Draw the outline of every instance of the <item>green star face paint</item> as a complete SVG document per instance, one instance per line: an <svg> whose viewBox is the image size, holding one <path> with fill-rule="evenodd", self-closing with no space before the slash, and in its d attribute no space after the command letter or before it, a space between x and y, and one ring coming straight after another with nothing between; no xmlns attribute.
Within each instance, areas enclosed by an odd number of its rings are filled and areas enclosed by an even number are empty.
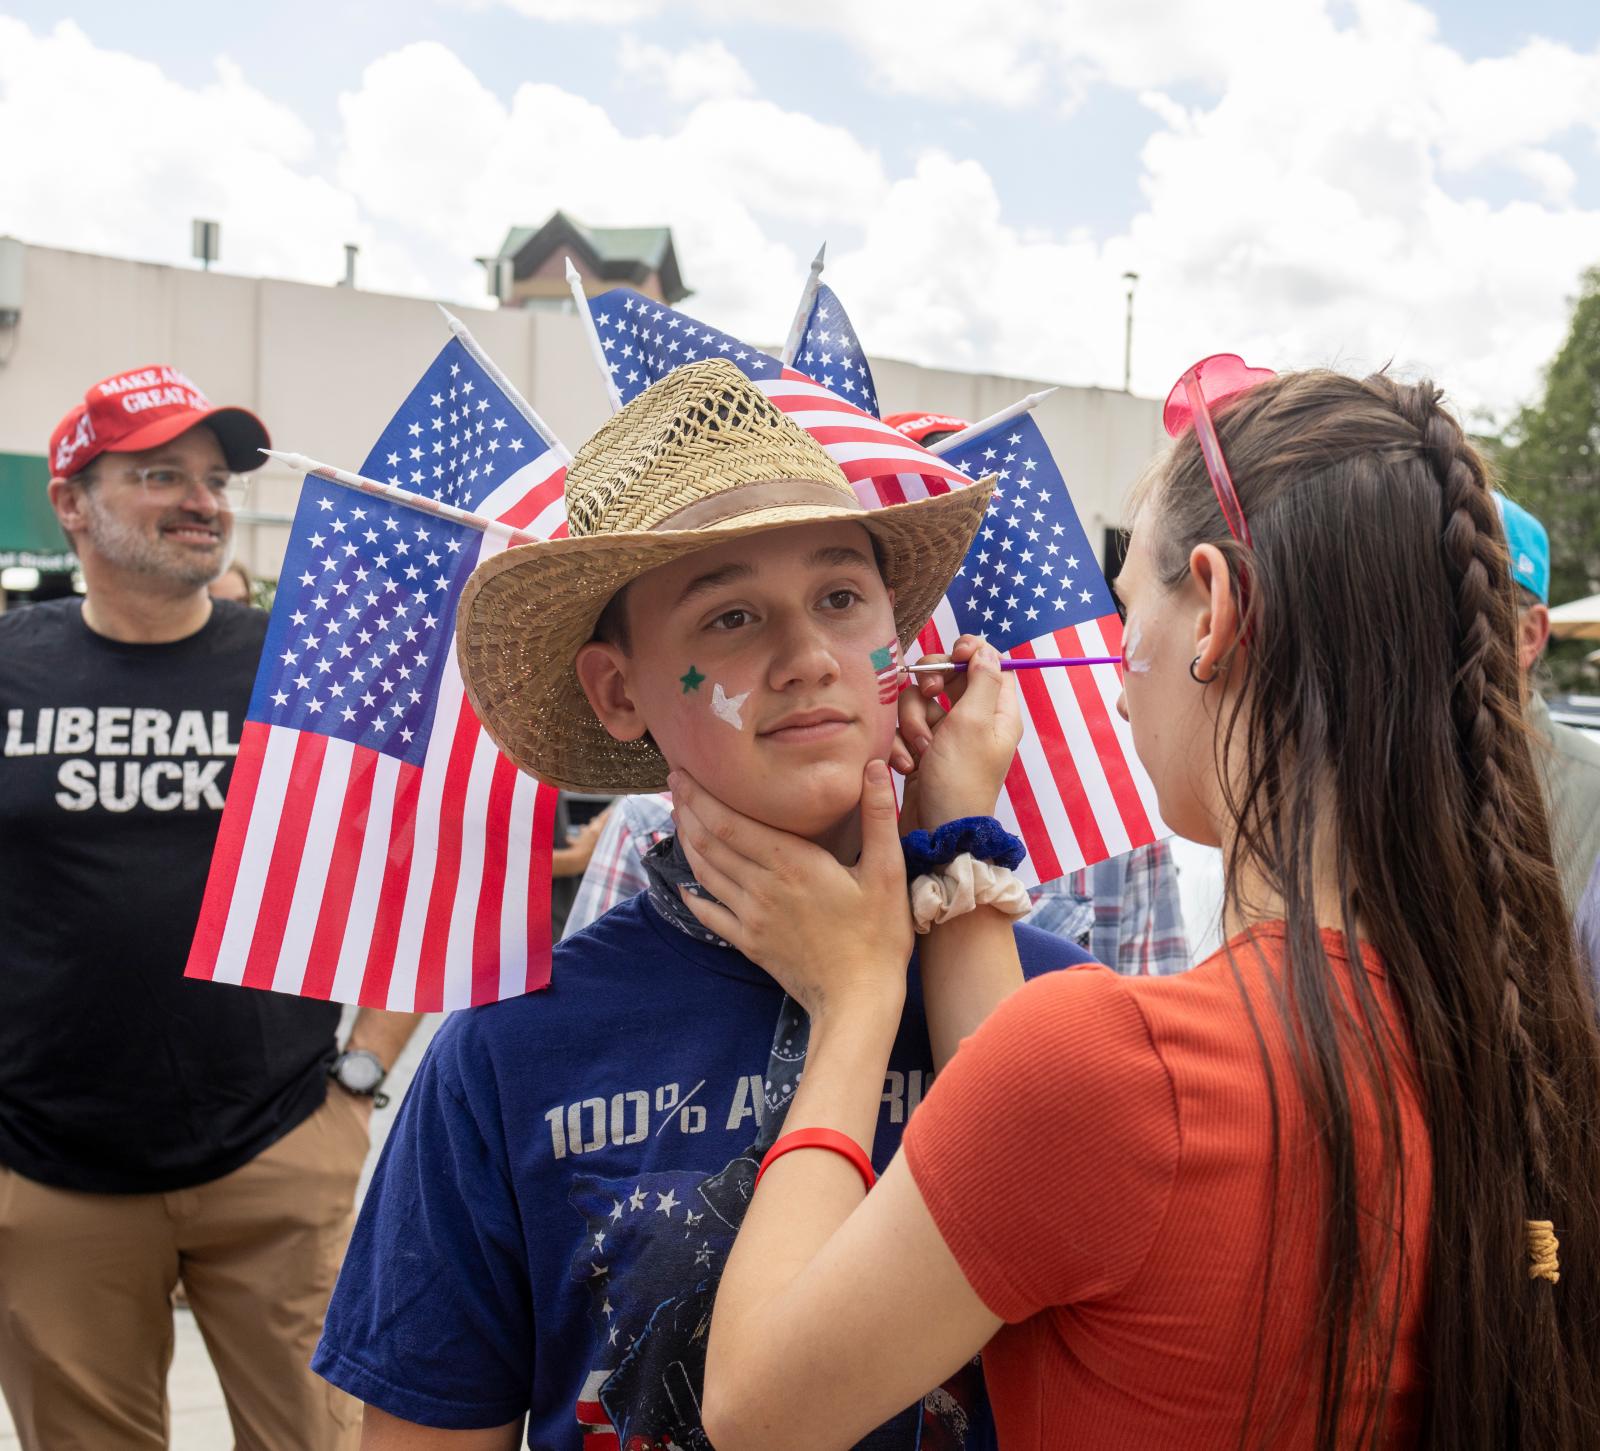
<svg viewBox="0 0 1600 1451"><path fill-rule="evenodd" d="M679 677L683 690L685 694L695 691L702 685L706 677L691 664L685 674Z"/></svg>

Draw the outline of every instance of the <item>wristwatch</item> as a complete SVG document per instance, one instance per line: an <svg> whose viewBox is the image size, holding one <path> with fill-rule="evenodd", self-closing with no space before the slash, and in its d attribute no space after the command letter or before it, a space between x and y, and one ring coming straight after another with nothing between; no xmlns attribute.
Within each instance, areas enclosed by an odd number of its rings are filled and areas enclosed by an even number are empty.
<svg viewBox="0 0 1600 1451"><path fill-rule="evenodd" d="M379 1090L387 1075L379 1057L369 1050L359 1048L342 1051L337 1055L329 1069L329 1075L347 1092L355 1096L367 1096L373 1099L376 1108L387 1107L390 1098Z"/></svg>

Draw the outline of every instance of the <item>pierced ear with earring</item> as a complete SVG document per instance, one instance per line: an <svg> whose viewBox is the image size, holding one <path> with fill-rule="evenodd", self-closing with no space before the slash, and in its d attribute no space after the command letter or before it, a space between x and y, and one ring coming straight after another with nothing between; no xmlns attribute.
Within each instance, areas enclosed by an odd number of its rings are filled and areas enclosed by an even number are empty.
<svg viewBox="0 0 1600 1451"><path fill-rule="evenodd" d="M1214 682L1220 670L1214 669L1209 677L1202 679L1196 671L1201 657L1198 653L1189 664L1188 671L1192 680L1198 685L1204 687Z"/></svg>

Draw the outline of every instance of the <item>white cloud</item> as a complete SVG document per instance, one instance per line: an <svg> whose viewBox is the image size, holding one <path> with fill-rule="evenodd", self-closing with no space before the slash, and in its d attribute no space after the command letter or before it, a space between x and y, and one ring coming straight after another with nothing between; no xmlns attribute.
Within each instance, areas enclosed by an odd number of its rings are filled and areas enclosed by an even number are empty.
<svg viewBox="0 0 1600 1451"><path fill-rule="evenodd" d="M222 266L230 270L333 280L341 274L344 241L363 245L363 268L385 269L394 286L419 287L422 274L364 225L355 200L315 172L316 138L296 114L249 84L239 66L220 59L213 82L193 89L169 80L150 62L96 47L77 25L65 20L47 34L36 34L20 22L0 15L0 210L8 230L26 238L174 262L188 261L192 217L221 219Z"/></svg>
<svg viewBox="0 0 1600 1451"><path fill-rule="evenodd" d="M593 103L553 85L524 83L506 105L491 93L452 52L430 41L405 47L368 66L355 90L340 99L344 135L338 175L384 227L413 231L465 258L497 245L508 223L539 223L559 206L586 223L604 225L670 224L699 308L727 328L765 337L780 332L805 267L789 246L773 239L773 223L821 221L843 209L869 210L887 186L879 159L845 131L753 98L703 100L671 134L626 135ZM425 113L415 104L418 95L430 97Z"/></svg>
<svg viewBox="0 0 1600 1451"><path fill-rule="evenodd" d="M662 9L662 0L501 0L507 7L531 19L552 22L581 22L610 25L627 23L657 14ZM457 0L466 8L477 9L486 8L486 0Z"/></svg>
<svg viewBox="0 0 1600 1451"><path fill-rule="evenodd" d="M38 241L183 262L191 216L221 218L224 266L322 281L338 275L342 241L361 242L363 285L477 298L483 281L470 259L496 246L510 223L536 224L558 206L595 225L671 224L700 315L756 341L781 338L814 241L831 238L829 275L873 351L931 363L1113 386L1121 381L1123 271L1139 271L1134 386L1156 394L1195 356L1229 348L1276 367L1321 362L1431 370L1464 401L1505 409L1530 393L1565 324L1566 297L1583 267L1600 258L1600 210L1578 205L1573 159L1600 134L1600 55L1533 38L1505 56L1469 61L1440 41L1432 15L1413 0L1361 0L1334 20L1322 0L1244 0L1204 12L1163 0L1018 0L1001 14L939 0L741 11L748 23L824 26L864 52L886 85L1050 109L1090 86L1116 87L1143 99L1155 127L1136 162L1141 201L1125 226L1108 236L1018 226L1019 198L1000 193L982 161L930 150L896 175L859 135L752 94L745 60L715 40L671 50L619 36L624 72L676 98L678 118L659 130L622 131L597 98L531 80L502 98L460 56L436 42L407 45L372 61L340 98L334 133L323 137L225 60L207 84L185 87L149 63L97 47L70 22L45 35L0 17L0 213L17 233ZM582 12L620 25L647 5L615 0ZM558 0L521 0L531 14L566 15ZM700 16L732 13L728 0L696 0Z"/></svg>
<svg viewBox="0 0 1600 1451"><path fill-rule="evenodd" d="M706 99L745 96L755 92L755 83L741 62L719 39L692 44L676 52L640 40L630 33L622 36L618 59L620 71L661 89L675 102L690 103Z"/></svg>
<svg viewBox="0 0 1600 1451"><path fill-rule="evenodd" d="M1147 368L1136 367L1136 379L1153 392L1195 355L1231 346L1273 366L1334 362L1375 367L1392 357L1405 368L1432 372L1466 403L1508 404L1528 392L1564 327L1564 299L1582 268L1600 257L1600 213L1570 207L1567 164L1540 145L1600 116L1587 89L1600 82L1600 57L1566 53L1562 66L1549 65L1548 46L1538 41L1486 73L1436 41L1428 13L1400 0L1368 0L1354 25L1335 29L1320 21L1300 35L1300 53L1317 55L1315 67L1255 65L1233 74L1220 101L1180 116L1171 104L1141 157L1147 206L1130 227L1130 254L1137 259ZM1465 166L1496 162L1535 174L1547 204L1521 199L1496 205L1469 194ZM1546 72L1556 77L1564 102L1538 96Z"/></svg>
<svg viewBox="0 0 1600 1451"><path fill-rule="evenodd" d="M1079 62L1127 87L1218 80L1217 99L1187 106L1158 88L1142 96L1160 124L1140 155L1142 206L1123 233L1098 241L1067 235L1044 239L1018 231L980 166L928 155L875 213L860 252L839 257L831 270L870 345L912 357L1111 385L1121 379L1123 270L1138 270L1134 387L1159 395L1183 366L1209 351L1236 350L1266 365L1396 366L1437 375L1465 405L1505 409L1529 393L1565 326L1565 300L1582 268L1600 259L1600 213L1571 205L1575 173L1558 148L1570 136L1600 131L1600 56L1533 39L1507 57L1470 63L1438 40L1432 14L1408 0L1362 0L1352 20L1338 25L1312 0L1224 7L1120 7L1072 6L1071 65L1061 30L1039 14L1037 49L1066 77ZM1473 167L1502 167L1529 178L1532 198L1492 203L1475 194ZM863 37L894 21L893 7L822 7L823 18ZM905 46L914 56L951 40L938 1ZM1283 56L1316 57L1315 65L1283 64Z"/></svg>
<svg viewBox="0 0 1600 1451"><path fill-rule="evenodd" d="M1300 28L1302 18L1322 14L1322 0L1233 0L1227 5L1198 6L1175 0L1010 0L1004 5L975 5L966 0L811 0L805 5L751 7L733 0L679 0L675 14L711 25L756 25L836 34L866 62L876 82L894 92L937 99L977 99L1008 108L1070 99L1094 79L1136 89L1190 79L1221 83L1233 65L1271 50L1276 37ZM575 0L502 0L508 7L540 19L614 26L666 11L658 0L606 0L591 6Z"/></svg>

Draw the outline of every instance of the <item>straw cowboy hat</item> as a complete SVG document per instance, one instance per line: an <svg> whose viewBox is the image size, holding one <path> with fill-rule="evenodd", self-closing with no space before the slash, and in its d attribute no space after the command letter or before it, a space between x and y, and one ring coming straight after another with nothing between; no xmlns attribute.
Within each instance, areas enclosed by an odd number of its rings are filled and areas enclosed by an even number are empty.
<svg viewBox="0 0 1600 1451"><path fill-rule="evenodd" d="M550 784L577 791L618 792L664 790L669 767L652 740L615 741L595 718L572 664L607 604L628 582L665 563L745 535L785 526L837 520L862 523L878 544L885 581L895 591L896 626L903 648L916 636L945 591L980 525L994 479L909 503L867 510L832 458L729 362L717 359L679 367L607 421L575 456L564 483L570 536L509 548L479 565L464 588L458 610L457 651L466 694L490 737L516 765Z"/></svg>

